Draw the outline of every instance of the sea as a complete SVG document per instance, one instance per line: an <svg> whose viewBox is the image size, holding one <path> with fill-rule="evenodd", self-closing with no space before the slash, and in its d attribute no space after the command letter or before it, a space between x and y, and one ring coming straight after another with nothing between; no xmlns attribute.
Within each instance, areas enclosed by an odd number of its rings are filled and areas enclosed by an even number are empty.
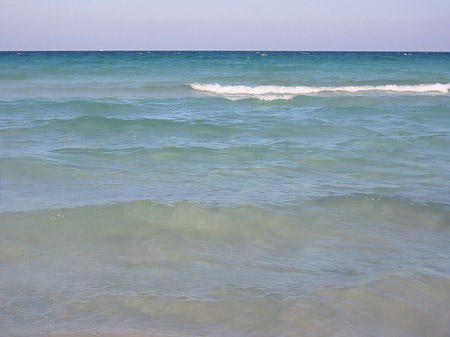
<svg viewBox="0 0 450 337"><path fill-rule="evenodd" d="M296 336L387 336L391 337L450 336L450 53L416 52L137 51L25 52L0 52L0 336L231 336L291 337Z"/></svg>

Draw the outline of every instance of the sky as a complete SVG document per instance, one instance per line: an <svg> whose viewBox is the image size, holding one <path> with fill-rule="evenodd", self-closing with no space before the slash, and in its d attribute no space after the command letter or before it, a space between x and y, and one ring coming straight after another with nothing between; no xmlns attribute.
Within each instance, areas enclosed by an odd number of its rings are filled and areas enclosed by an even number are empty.
<svg viewBox="0 0 450 337"><path fill-rule="evenodd" d="M184 0L0 0L0 50L201 50L349 50L450 51L450 0L307 0Z"/></svg>

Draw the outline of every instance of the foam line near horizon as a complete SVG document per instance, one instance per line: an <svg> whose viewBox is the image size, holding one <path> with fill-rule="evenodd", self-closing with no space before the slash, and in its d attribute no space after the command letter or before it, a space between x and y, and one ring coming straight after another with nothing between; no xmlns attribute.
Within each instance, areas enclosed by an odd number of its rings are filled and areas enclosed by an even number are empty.
<svg viewBox="0 0 450 337"><path fill-rule="evenodd" d="M262 95L283 95L285 96L276 96L280 99L288 99L293 97L285 95L295 95L310 94L324 92L346 92L350 93L363 92L376 92L374 91L405 93L448 93L450 88L450 83L445 83L406 85L400 85L390 84L374 86L348 86L324 87L302 86L284 86L266 85L258 86L236 85L221 85L216 83L210 84L193 83L189 85L196 90L225 95L247 95L251 96Z"/></svg>

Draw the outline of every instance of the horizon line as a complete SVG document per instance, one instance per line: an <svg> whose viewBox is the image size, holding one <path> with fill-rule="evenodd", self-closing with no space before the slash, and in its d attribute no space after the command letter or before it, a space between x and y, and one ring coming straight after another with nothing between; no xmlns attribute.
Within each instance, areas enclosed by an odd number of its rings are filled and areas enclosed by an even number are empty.
<svg viewBox="0 0 450 337"><path fill-rule="evenodd" d="M288 49L284 50L256 49L241 50L237 49L42 49L20 50L0 50L0 52L134 52L132 51L141 52L349 52L347 53L356 52L370 52L387 53L392 52L425 53L450 53L450 50L446 51L438 50L319 50L300 50Z"/></svg>

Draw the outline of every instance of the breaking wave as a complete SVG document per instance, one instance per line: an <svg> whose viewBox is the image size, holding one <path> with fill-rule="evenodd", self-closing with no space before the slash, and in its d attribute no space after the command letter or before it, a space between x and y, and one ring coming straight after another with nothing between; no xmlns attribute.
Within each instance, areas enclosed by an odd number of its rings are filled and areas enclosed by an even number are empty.
<svg viewBox="0 0 450 337"><path fill-rule="evenodd" d="M408 93L448 93L450 89L450 83L443 84L439 83L431 84L403 85L398 85L392 84L373 86L347 86L325 87L297 86L277 86L271 85L257 86L235 85L205 84L197 83L193 83L189 86L196 90L223 95L227 98L232 100L236 100L248 98L255 98L268 101L280 99L287 100L299 95L332 92L354 93L363 92L385 92Z"/></svg>

